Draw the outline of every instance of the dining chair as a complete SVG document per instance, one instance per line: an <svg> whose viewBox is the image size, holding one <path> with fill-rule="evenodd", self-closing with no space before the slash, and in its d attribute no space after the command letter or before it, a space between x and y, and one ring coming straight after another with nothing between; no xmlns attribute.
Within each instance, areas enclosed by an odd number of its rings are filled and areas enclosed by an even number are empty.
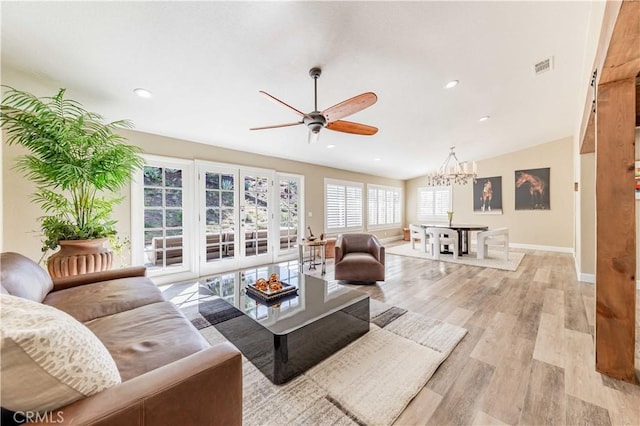
<svg viewBox="0 0 640 426"><path fill-rule="evenodd" d="M488 245L503 246L503 251L504 259L508 261L509 255L508 256L509 248L509 232L507 227L485 231L477 233L477 259L484 259L488 253Z"/></svg>
<svg viewBox="0 0 640 426"><path fill-rule="evenodd" d="M442 245L447 245L450 252L454 253L452 258L457 259L459 255L458 247L459 237L457 231L449 228L431 227L426 228L426 232L430 241L432 258L436 260L440 260L441 248Z"/></svg>
<svg viewBox="0 0 640 426"><path fill-rule="evenodd" d="M421 251L427 253L428 235L426 229L419 225L410 224L409 229L410 227L410 234L411 248L415 250L415 246L416 240L419 240L420 246Z"/></svg>

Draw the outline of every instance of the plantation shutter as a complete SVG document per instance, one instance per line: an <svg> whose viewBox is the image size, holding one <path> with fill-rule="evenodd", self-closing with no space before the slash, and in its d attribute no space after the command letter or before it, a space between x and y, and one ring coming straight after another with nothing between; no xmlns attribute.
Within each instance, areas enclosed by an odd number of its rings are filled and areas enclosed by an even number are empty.
<svg viewBox="0 0 640 426"><path fill-rule="evenodd" d="M340 229L346 227L346 221L345 217L346 207L344 202L345 198L345 186L328 184L326 190L326 217L327 229Z"/></svg>
<svg viewBox="0 0 640 426"><path fill-rule="evenodd" d="M368 226L374 228L389 228L389 225L400 225L402 220L401 217L401 206L402 200L400 188L372 185L368 185Z"/></svg>
<svg viewBox="0 0 640 426"><path fill-rule="evenodd" d="M325 180L325 208L326 230L329 232L337 232L362 230L363 226L363 185L361 184Z"/></svg>
<svg viewBox="0 0 640 426"><path fill-rule="evenodd" d="M377 209L378 202L377 191L375 188L368 188L368 217L369 223L368 221L369 226L374 226L378 224Z"/></svg>
<svg viewBox="0 0 640 426"><path fill-rule="evenodd" d="M451 188L449 187L423 187L418 189L418 215L421 220L445 220L447 217L447 212L450 211L452 203Z"/></svg>
<svg viewBox="0 0 640 426"><path fill-rule="evenodd" d="M346 186L346 192L347 218L346 223L347 229L362 228L363 223L362 212L362 188L360 187Z"/></svg>

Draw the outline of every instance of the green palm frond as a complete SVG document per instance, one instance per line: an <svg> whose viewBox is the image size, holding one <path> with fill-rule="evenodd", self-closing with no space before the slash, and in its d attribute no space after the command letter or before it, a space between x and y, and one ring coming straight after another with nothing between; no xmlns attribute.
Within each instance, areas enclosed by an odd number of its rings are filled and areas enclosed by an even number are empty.
<svg viewBox="0 0 640 426"><path fill-rule="evenodd" d="M121 199L96 195L99 193L116 193L129 183L133 172L143 166L140 148L128 144L124 137L116 133L118 129L133 128L132 123L126 119L105 123L100 115L85 110L79 102L65 98L65 89L60 89L55 96L39 98L29 93L4 86L6 90L0 108L0 125L5 131L7 144L24 146L30 153L17 159L15 167L38 186L38 191L31 197L48 215L40 218L46 238L43 250L56 248L59 239L80 239L102 237L115 235L115 221L111 219L114 205Z"/></svg>

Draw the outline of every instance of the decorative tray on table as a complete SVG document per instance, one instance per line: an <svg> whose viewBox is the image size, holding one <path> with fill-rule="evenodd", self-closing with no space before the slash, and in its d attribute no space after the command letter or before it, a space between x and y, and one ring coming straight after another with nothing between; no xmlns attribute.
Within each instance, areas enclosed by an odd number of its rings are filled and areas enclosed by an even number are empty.
<svg viewBox="0 0 640 426"><path fill-rule="evenodd" d="M296 286L283 282L279 281L277 274L272 274L268 281L263 278L257 280L255 284L246 285L246 294L252 298L262 302L272 302L278 300L278 301L287 296L292 296L296 294L298 289Z"/></svg>

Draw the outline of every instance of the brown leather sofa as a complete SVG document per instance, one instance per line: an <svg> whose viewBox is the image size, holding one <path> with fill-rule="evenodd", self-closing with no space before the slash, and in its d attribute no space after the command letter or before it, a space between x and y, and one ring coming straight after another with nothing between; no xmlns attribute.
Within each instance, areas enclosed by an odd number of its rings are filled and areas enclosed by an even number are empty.
<svg viewBox="0 0 640 426"><path fill-rule="evenodd" d="M364 233L339 234L335 247L335 279L354 282L372 282L385 280L385 250L375 235Z"/></svg>
<svg viewBox="0 0 640 426"><path fill-rule="evenodd" d="M211 347L190 322L173 304L165 300L157 286L146 275L145 267L135 267L57 279L53 281L41 267L29 259L17 253L1 253L0 258L0 291L52 306L69 314L86 325L102 342L113 357L122 379L122 383L58 409L64 419L64 424L90 425L240 425L242 421L242 364L240 352L230 343L222 343Z"/></svg>

